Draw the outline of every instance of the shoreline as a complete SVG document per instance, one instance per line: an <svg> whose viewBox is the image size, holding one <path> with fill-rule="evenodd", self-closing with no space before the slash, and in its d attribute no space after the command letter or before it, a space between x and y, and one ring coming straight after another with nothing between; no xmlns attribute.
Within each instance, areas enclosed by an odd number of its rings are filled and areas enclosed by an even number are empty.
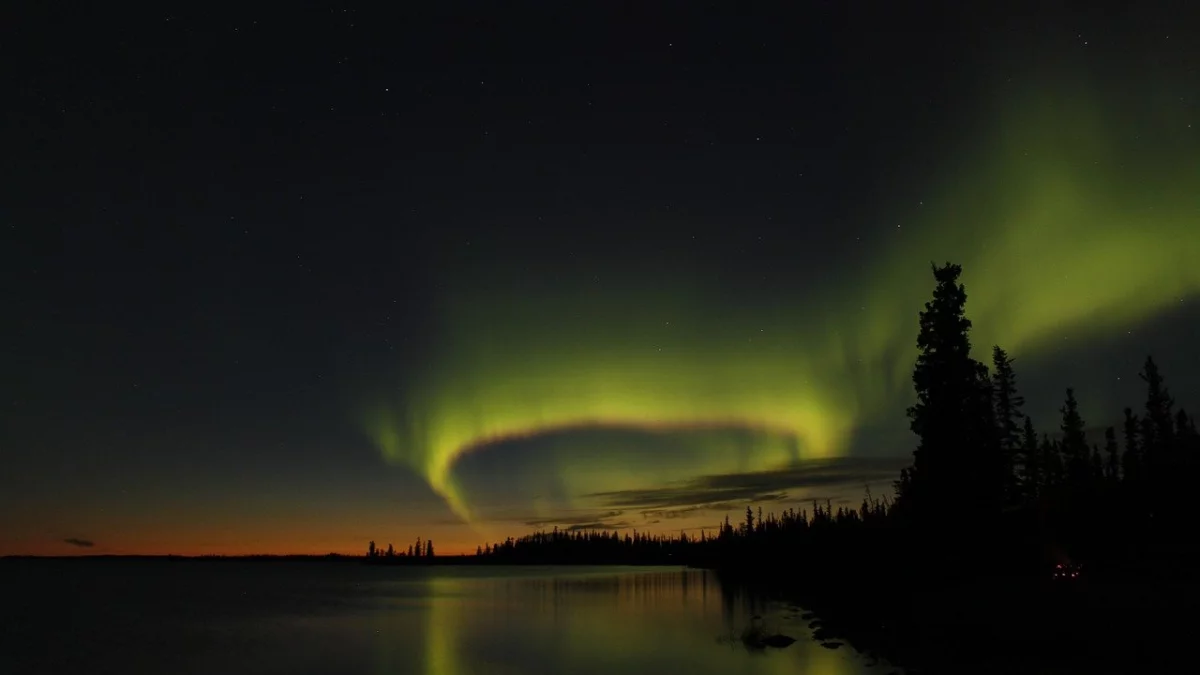
<svg viewBox="0 0 1200 675"><path fill-rule="evenodd" d="M853 584L831 578L820 584L769 574L748 575L728 569L716 572L726 582L806 610L816 641L842 641L865 655L884 660L911 673L1130 673L1189 662L1184 647L1194 639L1191 627L1200 608L1200 580L1182 579L1166 584L1161 582L1105 581L1069 585L1035 584L1014 577L993 577L937 583L914 579L910 587L888 587L882 584Z"/></svg>

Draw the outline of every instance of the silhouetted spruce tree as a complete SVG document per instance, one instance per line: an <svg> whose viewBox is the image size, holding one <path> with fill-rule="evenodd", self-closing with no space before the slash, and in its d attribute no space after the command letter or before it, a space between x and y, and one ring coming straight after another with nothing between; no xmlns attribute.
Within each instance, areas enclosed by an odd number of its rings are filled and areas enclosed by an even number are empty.
<svg viewBox="0 0 1200 675"><path fill-rule="evenodd" d="M426 544L425 553L424 557L431 559L435 557L434 550L434 546L432 540L426 540Z"/></svg>
<svg viewBox="0 0 1200 675"><path fill-rule="evenodd" d="M1165 386L1163 378L1152 358L1148 356L1140 376L1147 386L1147 395L1145 417L1143 421L1142 458L1146 470L1152 474L1160 474L1158 464L1163 455L1169 452L1174 434L1172 409L1174 402Z"/></svg>
<svg viewBox="0 0 1200 675"><path fill-rule="evenodd" d="M1105 429L1105 451L1106 455L1105 476L1110 482L1118 482L1120 474L1120 452L1114 427L1110 426Z"/></svg>
<svg viewBox="0 0 1200 675"><path fill-rule="evenodd" d="M1031 497L1037 496L1043 483L1042 458L1035 429L1031 417L1025 416L1022 436L1021 451L1022 459L1020 465L1022 490L1025 495Z"/></svg>
<svg viewBox="0 0 1200 675"><path fill-rule="evenodd" d="M1019 486L1016 480L1016 468L1022 445L1020 421L1023 416L1021 409L1024 404L1024 400L1017 390L1013 361L1001 347L994 345L992 355L993 361L992 390L998 439L1002 453L1005 474L1009 479L1006 488L1009 502L1015 502L1019 497Z"/></svg>
<svg viewBox="0 0 1200 675"><path fill-rule="evenodd" d="M374 558L377 554L376 545L373 540L369 542L368 551L368 557Z"/></svg>
<svg viewBox="0 0 1200 675"><path fill-rule="evenodd" d="M1072 388L1068 388L1066 392L1067 396L1064 406L1060 409L1062 416L1061 430L1063 434L1062 443L1062 451L1066 465L1067 477L1074 482L1084 482L1089 476L1089 458L1090 454L1084 429L1084 422L1078 410L1078 405Z"/></svg>
<svg viewBox="0 0 1200 675"><path fill-rule="evenodd" d="M919 352L913 374L917 403L908 410L911 430L920 438L908 479L908 493L898 495L901 500L913 501L920 512L927 513L930 509L958 507L957 515L969 518L971 513L997 510L1004 500L1004 465L995 433L990 381L985 367L971 357L969 334L971 323L965 316L966 291L959 282L961 266L948 263L942 267L932 267L936 283L932 299L920 314Z"/></svg>
<svg viewBox="0 0 1200 675"><path fill-rule="evenodd" d="M1122 458L1122 469L1123 477L1126 482L1135 483L1141 478L1142 472L1141 450L1139 443L1140 422L1138 416L1133 413L1132 409L1127 407L1124 411L1123 433L1125 446Z"/></svg>
<svg viewBox="0 0 1200 675"><path fill-rule="evenodd" d="M386 551L386 557L390 558L394 557L395 554L393 546L390 542Z"/></svg>
<svg viewBox="0 0 1200 675"><path fill-rule="evenodd" d="M422 541L420 537L417 537L414 547L414 554L417 558L422 556Z"/></svg>
<svg viewBox="0 0 1200 675"><path fill-rule="evenodd" d="M1093 444L1090 456L1090 477L1096 480L1101 480L1104 476L1104 464L1099 446Z"/></svg>
<svg viewBox="0 0 1200 675"><path fill-rule="evenodd" d="M412 544L411 543L408 547L407 552L407 557L413 557L414 553Z"/></svg>

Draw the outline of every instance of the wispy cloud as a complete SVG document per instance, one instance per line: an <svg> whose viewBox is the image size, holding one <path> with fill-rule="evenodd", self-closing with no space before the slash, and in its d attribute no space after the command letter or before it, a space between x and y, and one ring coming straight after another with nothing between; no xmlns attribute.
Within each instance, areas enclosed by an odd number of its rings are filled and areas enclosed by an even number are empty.
<svg viewBox="0 0 1200 675"><path fill-rule="evenodd" d="M72 537L61 540L65 543L82 548L91 548L95 546L94 542L90 540Z"/></svg>
<svg viewBox="0 0 1200 675"><path fill-rule="evenodd" d="M580 523L573 524L565 528L568 532L580 531L603 530L621 530L633 527L632 523L625 521L596 521L598 522Z"/></svg>
<svg viewBox="0 0 1200 675"><path fill-rule="evenodd" d="M550 518L542 518L526 520L525 524L533 527L547 525L571 525L609 520L622 516L625 511L617 510L611 510L602 512L589 512L573 515L566 515Z"/></svg>
<svg viewBox="0 0 1200 675"><path fill-rule="evenodd" d="M621 510L609 510L607 511L595 511L555 517L541 518L525 520L525 524L533 528L559 527L568 531L612 529L626 529L632 527L632 523L625 519L621 519L625 512Z"/></svg>
<svg viewBox="0 0 1200 675"><path fill-rule="evenodd" d="M661 487L598 492L587 495L598 500L603 506L622 509L638 510L649 516L676 518L707 511L726 511L751 503L777 502L796 497L792 491L819 489L839 501L846 492L862 489L864 485L891 481L908 462L907 458L847 458L830 460L810 461L776 470L701 476Z"/></svg>

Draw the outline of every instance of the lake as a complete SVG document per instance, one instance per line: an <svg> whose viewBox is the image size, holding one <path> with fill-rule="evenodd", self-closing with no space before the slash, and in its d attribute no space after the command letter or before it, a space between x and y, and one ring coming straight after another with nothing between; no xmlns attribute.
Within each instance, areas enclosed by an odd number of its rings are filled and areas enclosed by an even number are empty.
<svg viewBox="0 0 1200 675"><path fill-rule="evenodd" d="M724 589L711 572L676 568L564 567L373 567L343 562L267 562L136 560L20 561L0 564L3 617L0 621L0 673L222 674L335 673L443 675L545 673L642 675L730 673L831 675L886 674L890 670L845 647L829 650L810 639L811 633L798 610ZM772 631L796 637L798 642L782 650L749 651L736 638L757 613Z"/></svg>

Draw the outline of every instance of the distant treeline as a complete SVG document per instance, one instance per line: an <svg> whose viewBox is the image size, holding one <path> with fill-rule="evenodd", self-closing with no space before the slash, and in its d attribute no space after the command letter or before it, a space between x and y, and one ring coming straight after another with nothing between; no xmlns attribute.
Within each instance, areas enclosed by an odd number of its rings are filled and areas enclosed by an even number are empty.
<svg viewBox="0 0 1200 675"><path fill-rule="evenodd" d="M434 545L432 539L422 540L419 536L413 543L408 545L407 550L397 551L390 542L385 549L378 548L375 541L369 541L366 558L367 562L377 564L404 564L444 562L445 558L438 558L435 553Z"/></svg>

